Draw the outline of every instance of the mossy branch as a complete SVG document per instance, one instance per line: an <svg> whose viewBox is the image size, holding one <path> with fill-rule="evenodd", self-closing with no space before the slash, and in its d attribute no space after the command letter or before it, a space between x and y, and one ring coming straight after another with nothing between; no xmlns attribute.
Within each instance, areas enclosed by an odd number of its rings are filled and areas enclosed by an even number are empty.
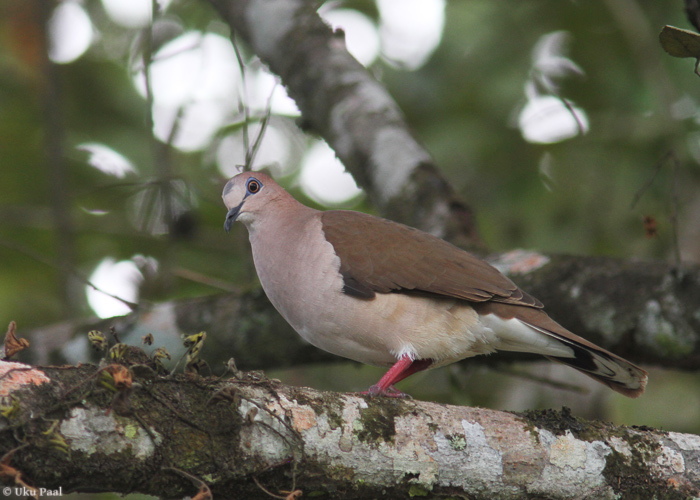
<svg viewBox="0 0 700 500"><path fill-rule="evenodd" d="M180 498L209 488L215 498L268 498L270 492L283 498L301 491L305 497L359 499L380 497L405 498L417 496L502 499L519 498L557 499L586 498L685 498L700 495L700 437L582 420L565 410L520 414L418 401L324 392L287 386L252 372L229 378L203 378L197 375L160 376L137 365L130 367L133 380L128 391L102 383L97 366L29 368L16 363L0 362L0 381L5 400L15 400L16 409L0 419L1 479L12 487L16 478L33 488L81 492L110 491L122 493L140 492L164 498Z"/></svg>

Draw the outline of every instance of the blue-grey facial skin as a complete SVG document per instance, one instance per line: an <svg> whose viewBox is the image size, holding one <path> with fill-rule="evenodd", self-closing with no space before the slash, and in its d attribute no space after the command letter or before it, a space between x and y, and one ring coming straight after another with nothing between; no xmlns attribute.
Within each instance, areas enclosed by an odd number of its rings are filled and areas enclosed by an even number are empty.
<svg viewBox="0 0 700 500"><path fill-rule="evenodd" d="M232 179L228 181L224 188L224 190L222 196L226 196L233 187L233 181Z"/></svg>
<svg viewBox="0 0 700 500"><path fill-rule="evenodd" d="M246 192L241 203L236 206L231 208L228 213L225 221L224 228L227 233L229 232L233 224L237 219L240 213L242 206L247 198L259 192L263 189L264 186L262 182L254 177L250 177L246 184ZM225 186L222 197L224 197L233 189L234 183L234 179L231 179ZM255 186L255 189L251 191L250 187L253 182Z"/></svg>

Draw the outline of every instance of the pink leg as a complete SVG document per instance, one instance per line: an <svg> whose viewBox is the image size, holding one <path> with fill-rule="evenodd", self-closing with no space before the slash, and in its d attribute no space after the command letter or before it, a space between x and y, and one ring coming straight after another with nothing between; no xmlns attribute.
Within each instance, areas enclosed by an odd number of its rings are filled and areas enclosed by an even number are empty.
<svg viewBox="0 0 700 500"><path fill-rule="evenodd" d="M376 385L371 386L366 393L373 396L378 395L393 397L407 397L407 395L395 389L393 385L415 373L427 369L434 361L429 359L412 360L409 356L405 355L395 363L379 381Z"/></svg>

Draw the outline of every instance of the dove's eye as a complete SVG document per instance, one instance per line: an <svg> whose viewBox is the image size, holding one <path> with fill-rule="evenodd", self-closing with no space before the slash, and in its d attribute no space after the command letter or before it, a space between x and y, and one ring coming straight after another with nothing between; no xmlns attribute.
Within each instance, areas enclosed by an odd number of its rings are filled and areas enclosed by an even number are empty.
<svg viewBox="0 0 700 500"><path fill-rule="evenodd" d="M258 192L259 192L262 187L262 184L258 180L254 178L250 178L247 183L247 188L248 194L254 194Z"/></svg>

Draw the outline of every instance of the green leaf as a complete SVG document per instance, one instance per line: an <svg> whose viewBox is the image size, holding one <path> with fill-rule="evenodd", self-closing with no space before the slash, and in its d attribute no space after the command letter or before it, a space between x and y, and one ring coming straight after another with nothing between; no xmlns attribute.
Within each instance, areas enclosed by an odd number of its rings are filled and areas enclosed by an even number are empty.
<svg viewBox="0 0 700 500"><path fill-rule="evenodd" d="M696 59L700 59L700 34L690 31L666 25L662 30L659 36L659 40L664 50L669 54L674 57L684 58L691 57Z"/></svg>

